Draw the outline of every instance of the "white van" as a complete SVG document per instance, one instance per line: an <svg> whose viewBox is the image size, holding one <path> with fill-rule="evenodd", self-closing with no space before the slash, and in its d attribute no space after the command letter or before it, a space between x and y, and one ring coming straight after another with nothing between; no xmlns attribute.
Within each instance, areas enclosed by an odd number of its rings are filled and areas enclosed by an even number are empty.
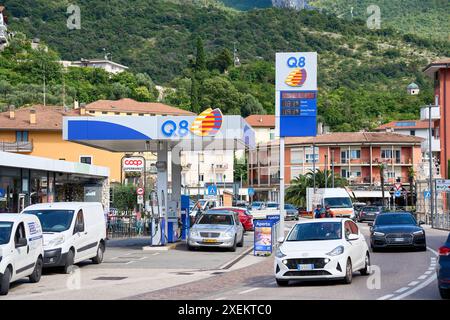
<svg viewBox="0 0 450 320"><path fill-rule="evenodd" d="M90 258L94 264L100 264L103 260L103 256L105 251L106 235L106 223L102 203L62 202L60 203L54 203L38 204L27 207L22 213L32 214L38 217L42 225L44 241L44 267L50 267L63 266L65 273L71 273L73 269L73 265Z"/></svg>
<svg viewBox="0 0 450 320"><path fill-rule="evenodd" d="M7 295L11 283L24 277L29 277L30 282L35 283L39 282L42 274L44 250L43 249L43 237L40 223L36 216L25 214L26 215L14 214L0 214L0 295Z"/></svg>
<svg viewBox="0 0 450 320"><path fill-rule="evenodd" d="M320 204L324 208L328 206L330 207L333 217L337 217L348 218L355 220L356 217L351 197L345 188L324 188L316 189L315 194L312 188L307 188L307 207L309 211L313 211Z"/></svg>

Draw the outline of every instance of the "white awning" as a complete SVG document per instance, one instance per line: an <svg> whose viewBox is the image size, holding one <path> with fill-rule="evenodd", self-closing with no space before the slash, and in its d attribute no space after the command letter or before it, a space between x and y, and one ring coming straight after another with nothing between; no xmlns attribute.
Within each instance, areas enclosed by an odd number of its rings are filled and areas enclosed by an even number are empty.
<svg viewBox="0 0 450 320"><path fill-rule="evenodd" d="M360 198L383 198L382 193L382 191L373 191L357 190L353 190L353 195L354 193L355 198L359 199ZM390 193L387 191L385 191L385 198L390 198Z"/></svg>

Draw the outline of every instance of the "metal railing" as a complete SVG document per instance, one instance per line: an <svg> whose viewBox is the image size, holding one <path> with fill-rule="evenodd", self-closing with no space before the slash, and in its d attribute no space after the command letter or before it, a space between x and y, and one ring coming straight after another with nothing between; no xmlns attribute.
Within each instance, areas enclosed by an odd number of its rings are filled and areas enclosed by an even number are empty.
<svg viewBox="0 0 450 320"><path fill-rule="evenodd" d="M0 141L0 151L11 152L32 152L33 150L33 142L31 141L24 141L8 142Z"/></svg>
<svg viewBox="0 0 450 320"><path fill-rule="evenodd" d="M107 223L107 235L109 239L116 238L130 238L150 235L151 220L147 218L139 218L135 215L114 215L108 216Z"/></svg>

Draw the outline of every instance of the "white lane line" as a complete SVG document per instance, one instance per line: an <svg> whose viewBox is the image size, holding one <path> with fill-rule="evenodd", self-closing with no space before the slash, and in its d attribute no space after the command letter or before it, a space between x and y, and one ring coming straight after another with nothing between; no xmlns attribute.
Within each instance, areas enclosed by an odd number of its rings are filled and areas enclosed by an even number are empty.
<svg viewBox="0 0 450 320"><path fill-rule="evenodd" d="M418 281L413 281L409 283L408 286L413 287L411 286L415 286L421 282Z"/></svg>
<svg viewBox="0 0 450 320"><path fill-rule="evenodd" d="M427 275L430 275L433 271L427 271L423 274Z"/></svg>
<svg viewBox="0 0 450 320"><path fill-rule="evenodd" d="M390 294L383 296L377 299L378 300L387 300L393 297L395 295L393 294Z"/></svg>
<svg viewBox="0 0 450 320"><path fill-rule="evenodd" d="M394 292L397 293L401 293L406 291L410 288L406 287L402 287L404 288L401 288Z"/></svg>
<svg viewBox="0 0 450 320"><path fill-rule="evenodd" d="M245 290L238 293L239 295L244 294L255 291L261 289L259 288L254 288L246 290Z"/></svg>
<svg viewBox="0 0 450 320"><path fill-rule="evenodd" d="M219 298L214 299L216 300L224 300L228 298L225 297L221 297Z"/></svg>
<svg viewBox="0 0 450 320"><path fill-rule="evenodd" d="M419 285L408 291L392 299L393 300L399 300L409 296L418 291L424 288L437 279L437 277L435 273L434 275Z"/></svg>
<svg viewBox="0 0 450 320"><path fill-rule="evenodd" d="M418 280L423 280L428 277L426 276L428 275L423 275L419 277L418 276Z"/></svg>
<svg viewBox="0 0 450 320"><path fill-rule="evenodd" d="M159 254L161 253L157 252L153 254L152 255L152 256L161 255Z"/></svg>

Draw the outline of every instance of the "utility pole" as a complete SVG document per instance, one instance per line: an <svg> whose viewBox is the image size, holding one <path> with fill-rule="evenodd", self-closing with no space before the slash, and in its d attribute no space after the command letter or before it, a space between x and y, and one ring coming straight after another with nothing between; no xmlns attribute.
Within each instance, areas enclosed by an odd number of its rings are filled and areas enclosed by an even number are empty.
<svg viewBox="0 0 450 320"><path fill-rule="evenodd" d="M324 172L325 176L325 188L328 188L328 154L326 154L325 157L325 168Z"/></svg>
<svg viewBox="0 0 450 320"><path fill-rule="evenodd" d="M335 188L335 182L334 165L334 155L335 149L333 149L332 152L331 156L332 172L331 171L332 177L332 188Z"/></svg>

